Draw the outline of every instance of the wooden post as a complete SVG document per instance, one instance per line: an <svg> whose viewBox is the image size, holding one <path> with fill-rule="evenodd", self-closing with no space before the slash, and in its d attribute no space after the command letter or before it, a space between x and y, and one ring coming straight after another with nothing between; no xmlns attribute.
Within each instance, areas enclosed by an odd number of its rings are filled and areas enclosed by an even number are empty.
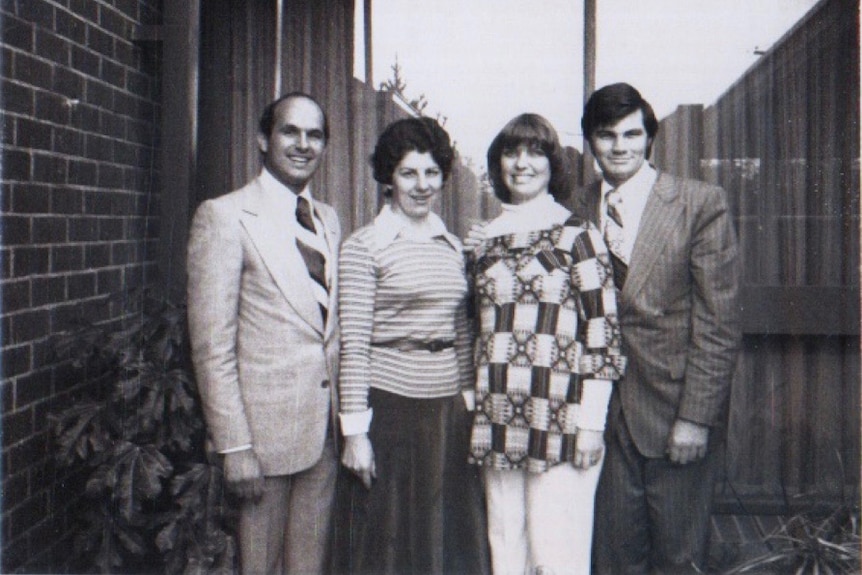
<svg viewBox="0 0 862 575"><path fill-rule="evenodd" d="M374 88L373 71L372 29L372 0L363 0L364 6L364 15L363 19L364 27L364 45L365 67L365 84Z"/></svg>
<svg viewBox="0 0 862 575"><path fill-rule="evenodd" d="M161 220L159 265L164 295L173 301L183 301L185 296L185 253L190 221L197 157L198 77L200 35L200 0L187 0L183 2L164 2L164 8L162 78L162 96L161 197Z"/></svg>
<svg viewBox="0 0 862 575"><path fill-rule="evenodd" d="M583 104L585 105L589 97L595 89L596 39L596 0L584 0L584 18L583 83ZM583 141L582 184L586 185L595 175L592 152L590 152L587 134L583 134Z"/></svg>

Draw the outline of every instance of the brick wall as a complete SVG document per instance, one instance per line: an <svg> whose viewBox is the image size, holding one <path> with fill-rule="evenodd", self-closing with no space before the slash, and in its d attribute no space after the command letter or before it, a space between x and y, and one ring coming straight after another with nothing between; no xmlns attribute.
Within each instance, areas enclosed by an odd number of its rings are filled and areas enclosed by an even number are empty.
<svg viewBox="0 0 862 575"><path fill-rule="evenodd" d="M72 534L69 511L79 506L80 479L62 474L51 462L47 415L60 406L68 405L81 390L70 366L51 362L49 337L80 317L101 321L120 320L121 308L104 300L128 286L150 283L155 279L158 236L158 57L156 44L135 43L142 25L160 22L160 0L0 0L2 83L2 166L0 196L2 203L2 326L2 562L0 572L62 572Z"/></svg>

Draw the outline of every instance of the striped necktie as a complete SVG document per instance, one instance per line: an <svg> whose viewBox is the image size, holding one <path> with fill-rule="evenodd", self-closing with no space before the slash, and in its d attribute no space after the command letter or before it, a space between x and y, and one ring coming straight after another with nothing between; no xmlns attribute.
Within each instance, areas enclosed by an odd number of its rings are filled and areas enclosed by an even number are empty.
<svg viewBox="0 0 862 575"><path fill-rule="evenodd" d="M315 298L319 305L324 323L325 325L328 315L329 290L326 275L326 257L321 249L325 249L325 240L318 235L313 219L310 203L305 197L297 196L296 218L302 229L297 229L296 240L297 247L306 263L309 276L313 280L312 287Z"/></svg>
<svg viewBox="0 0 862 575"><path fill-rule="evenodd" d="M607 209L604 224L603 235L611 256L614 272L614 282L617 288L621 290L626 278L628 265L628 256L625 252L624 247L625 232L623 226L623 222L620 211L620 207L622 203L622 198L617 189L612 189L606 193L606 199Z"/></svg>

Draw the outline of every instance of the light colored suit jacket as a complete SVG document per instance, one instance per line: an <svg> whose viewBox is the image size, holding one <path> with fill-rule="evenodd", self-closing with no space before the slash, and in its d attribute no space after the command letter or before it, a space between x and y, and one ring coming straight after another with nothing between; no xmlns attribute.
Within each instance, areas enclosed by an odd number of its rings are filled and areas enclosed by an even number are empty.
<svg viewBox="0 0 862 575"><path fill-rule="evenodd" d="M326 326L313 294L306 265L297 247L290 218L256 179L239 190L201 204L193 220L188 248L188 303L192 356L210 438L217 452L251 443L267 476L291 474L312 467L320 458L330 418L338 411L336 394L338 369L337 274L332 274L328 319ZM335 271L341 232L335 212L330 206L315 201L318 217L322 220L330 250L329 265Z"/></svg>
<svg viewBox="0 0 862 575"><path fill-rule="evenodd" d="M645 457L664 457L672 424L677 417L710 426L723 424L740 336L737 299L740 274L736 239L724 192L721 188L693 180L683 180L660 172L647 201L630 260L627 277L618 301L624 353L629 360L624 380L617 385L611 405L611 418L621 410L638 449ZM576 195L573 212L599 225L600 186L598 182Z"/></svg>

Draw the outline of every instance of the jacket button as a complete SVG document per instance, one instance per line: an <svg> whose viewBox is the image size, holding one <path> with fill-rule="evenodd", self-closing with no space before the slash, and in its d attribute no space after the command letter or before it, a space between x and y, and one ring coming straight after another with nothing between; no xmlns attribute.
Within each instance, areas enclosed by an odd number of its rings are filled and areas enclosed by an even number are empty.
<svg viewBox="0 0 862 575"><path fill-rule="evenodd" d="M328 388L330 384L330 381L328 380L323 380L321 384L321 387L324 388Z"/></svg>

